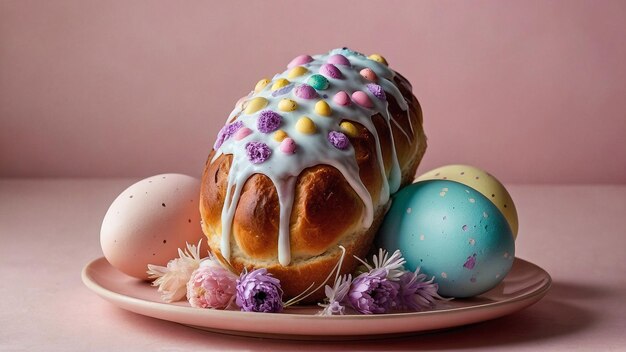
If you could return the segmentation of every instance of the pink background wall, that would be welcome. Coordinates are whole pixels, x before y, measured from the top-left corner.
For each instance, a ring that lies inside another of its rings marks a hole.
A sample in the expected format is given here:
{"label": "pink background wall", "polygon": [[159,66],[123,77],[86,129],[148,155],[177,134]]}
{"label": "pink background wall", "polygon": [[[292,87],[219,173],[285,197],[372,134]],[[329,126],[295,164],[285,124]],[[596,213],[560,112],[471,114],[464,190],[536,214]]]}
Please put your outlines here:
{"label": "pink background wall", "polygon": [[258,79],[279,72],[293,56],[303,53],[319,53],[344,45],[365,53],[381,52],[393,67],[412,81],[415,93],[422,102],[430,147],[420,170],[460,161],[488,169],[505,182],[542,183],[626,183],[626,1],[471,1],[463,2],[333,1],[279,2],[65,1],[4,1],[0,2],[0,176],[70,176],[74,177],[147,176],[162,172],[181,172],[199,176],[215,135],[236,100],[250,90]]}

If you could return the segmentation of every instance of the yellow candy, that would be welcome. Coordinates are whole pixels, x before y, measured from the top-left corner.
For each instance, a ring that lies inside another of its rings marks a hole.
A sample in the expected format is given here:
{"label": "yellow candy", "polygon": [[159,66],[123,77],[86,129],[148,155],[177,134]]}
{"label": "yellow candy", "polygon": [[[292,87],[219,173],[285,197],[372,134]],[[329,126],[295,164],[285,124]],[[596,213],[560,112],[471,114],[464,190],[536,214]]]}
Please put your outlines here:
{"label": "yellow candy", "polygon": [[257,97],[248,101],[244,112],[247,114],[252,114],[267,106],[268,102],[268,100],[262,97]]}
{"label": "yellow candy", "polygon": [[273,138],[274,140],[278,142],[282,142],[288,136],[287,133],[282,130],[278,130],[274,133]]}
{"label": "yellow candy", "polygon": [[316,126],[314,122],[308,117],[307,116],[303,116],[298,120],[296,124],[296,128],[300,133],[307,134],[314,134],[316,131]]}
{"label": "yellow candy", "polygon": [[297,104],[294,100],[288,99],[283,99],[279,102],[278,107],[281,111],[288,112],[296,110],[298,106]]}
{"label": "yellow candy", "polygon": [[281,88],[290,84],[290,81],[286,79],[282,78],[281,78],[277,80],[276,80],[272,86],[271,89],[273,91],[277,90]]}
{"label": "yellow candy", "polygon": [[259,80],[255,86],[254,91],[256,93],[260,92],[262,90],[269,84],[270,80],[266,78],[262,78],[264,79]]}
{"label": "yellow candy", "polygon": [[368,58],[374,61],[376,61],[384,65],[388,66],[388,64],[386,60],[382,55],[377,54],[373,54],[369,56],[368,57]]}
{"label": "yellow candy", "polygon": [[315,104],[315,108],[314,109],[317,114],[324,116],[330,116],[332,112],[332,111],[329,105],[324,100],[320,100]]}
{"label": "yellow candy", "polygon": [[340,124],[341,129],[344,133],[350,137],[354,137],[358,136],[359,133],[357,128],[353,123],[346,121],[345,121]]}
{"label": "yellow candy", "polygon": [[296,66],[289,71],[288,76],[290,79],[298,77],[308,72],[308,71],[309,70],[302,66]]}

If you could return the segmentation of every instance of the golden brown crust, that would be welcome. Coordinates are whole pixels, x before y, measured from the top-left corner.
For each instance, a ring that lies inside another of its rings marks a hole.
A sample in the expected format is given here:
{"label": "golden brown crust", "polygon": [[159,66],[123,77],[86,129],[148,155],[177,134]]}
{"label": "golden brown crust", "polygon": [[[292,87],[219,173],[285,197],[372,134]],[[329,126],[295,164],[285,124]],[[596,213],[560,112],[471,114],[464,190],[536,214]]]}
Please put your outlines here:
{"label": "golden brown crust", "polygon": [[[277,248],[280,208],[275,186],[267,176],[255,174],[246,181],[236,208],[232,229],[233,237],[231,241],[231,264],[238,270],[265,267],[280,279],[286,297],[292,297],[300,293],[313,282],[321,283],[336,264],[340,253],[338,245],[346,246],[347,253],[342,272],[353,271],[357,264],[352,255],[363,256],[369,251],[375,233],[384,215],[385,204],[375,209],[374,224],[368,229],[362,229],[361,220],[365,208],[361,200],[339,171],[329,165],[319,165],[304,170],[298,177],[293,208],[290,221],[291,264],[283,268],[277,261]],[[400,164],[403,185],[411,182],[426,147],[426,140],[422,126],[422,112],[405,79],[398,75],[396,81],[401,92],[410,105],[408,113],[400,108],[391,94],[387,94],[390,114],[400,127],[391,122],[391,131],[381,115],[374,116],[373,120],[378,133],[386,174],[390,173],[392,162],[392,135]],[[208,159],[202,178],[200,209],[203,221],[203,228],[212,251],[220,254],[221,214],[227,189],[228,174],[232,161],[232,155],[221,155],[212,163],[213,151]],[[359,135],[349,138],[354,148],[362,182],[372,195],[374,205],[378,203],[383,182],[377,157],[375,138],[365,127],[358,125]],[[310,299],[320,299],[320,291]]]}

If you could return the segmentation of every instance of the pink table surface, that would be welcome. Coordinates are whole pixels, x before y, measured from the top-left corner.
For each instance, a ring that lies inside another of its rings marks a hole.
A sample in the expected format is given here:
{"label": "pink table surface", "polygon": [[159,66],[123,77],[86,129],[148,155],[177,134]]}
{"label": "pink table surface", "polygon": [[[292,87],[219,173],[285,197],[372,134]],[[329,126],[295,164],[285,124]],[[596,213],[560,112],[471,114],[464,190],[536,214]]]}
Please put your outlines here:
{"label": "pink table surface", "polygon": [[509,351],[566,350],[626,350],[626,225],[626,185],[606,186],[510,185],[510,190],[519,210],[520,226],[516,255],[545,268],[553,276],[554,286],[543,300],[526,310],[500,319],[446,331],[404,338],[361,342],[305,342],[236,337],[206,332],[124,311],[103,300],[87,289],[81,282],[80,271],[87,262],[102,255],[99,245],[99,231],[102,218],[111,201],[136,179],[29,179],[3,179],[0,185],[0,350],[80,350],[152,351],[191,350],[355,350],[505,350]]}

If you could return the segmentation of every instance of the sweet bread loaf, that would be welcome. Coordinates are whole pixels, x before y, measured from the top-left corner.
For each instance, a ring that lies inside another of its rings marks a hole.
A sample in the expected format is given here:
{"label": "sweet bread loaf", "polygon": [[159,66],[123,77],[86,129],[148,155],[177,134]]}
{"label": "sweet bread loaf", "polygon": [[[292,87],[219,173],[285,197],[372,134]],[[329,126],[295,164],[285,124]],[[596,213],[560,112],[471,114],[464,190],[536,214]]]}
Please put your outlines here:
{"label": "sweet bread loaf", "polygon": [[[297,295],[314,283],[321,284],[337,262],[341,252],[338,245],[342,245],[348,250],[342,271],[351,272],[358,265],[353,255],[362,257],[369,251],[392,194],[402,186],[411,182],[426,148],[421,109],[406,79],[389,68],[384,58],[378,55],[366,56],[343,47],[317,56],[301,55],[292,60],[285,72],[260,81],[249,95],[238,102],[219,133],[203,172],[200,205],[202,227],[211,250],[238,270],[264,267],[281,280],[281,285],[287,298]],[[319,291],[312,299],[321,298]]]}

